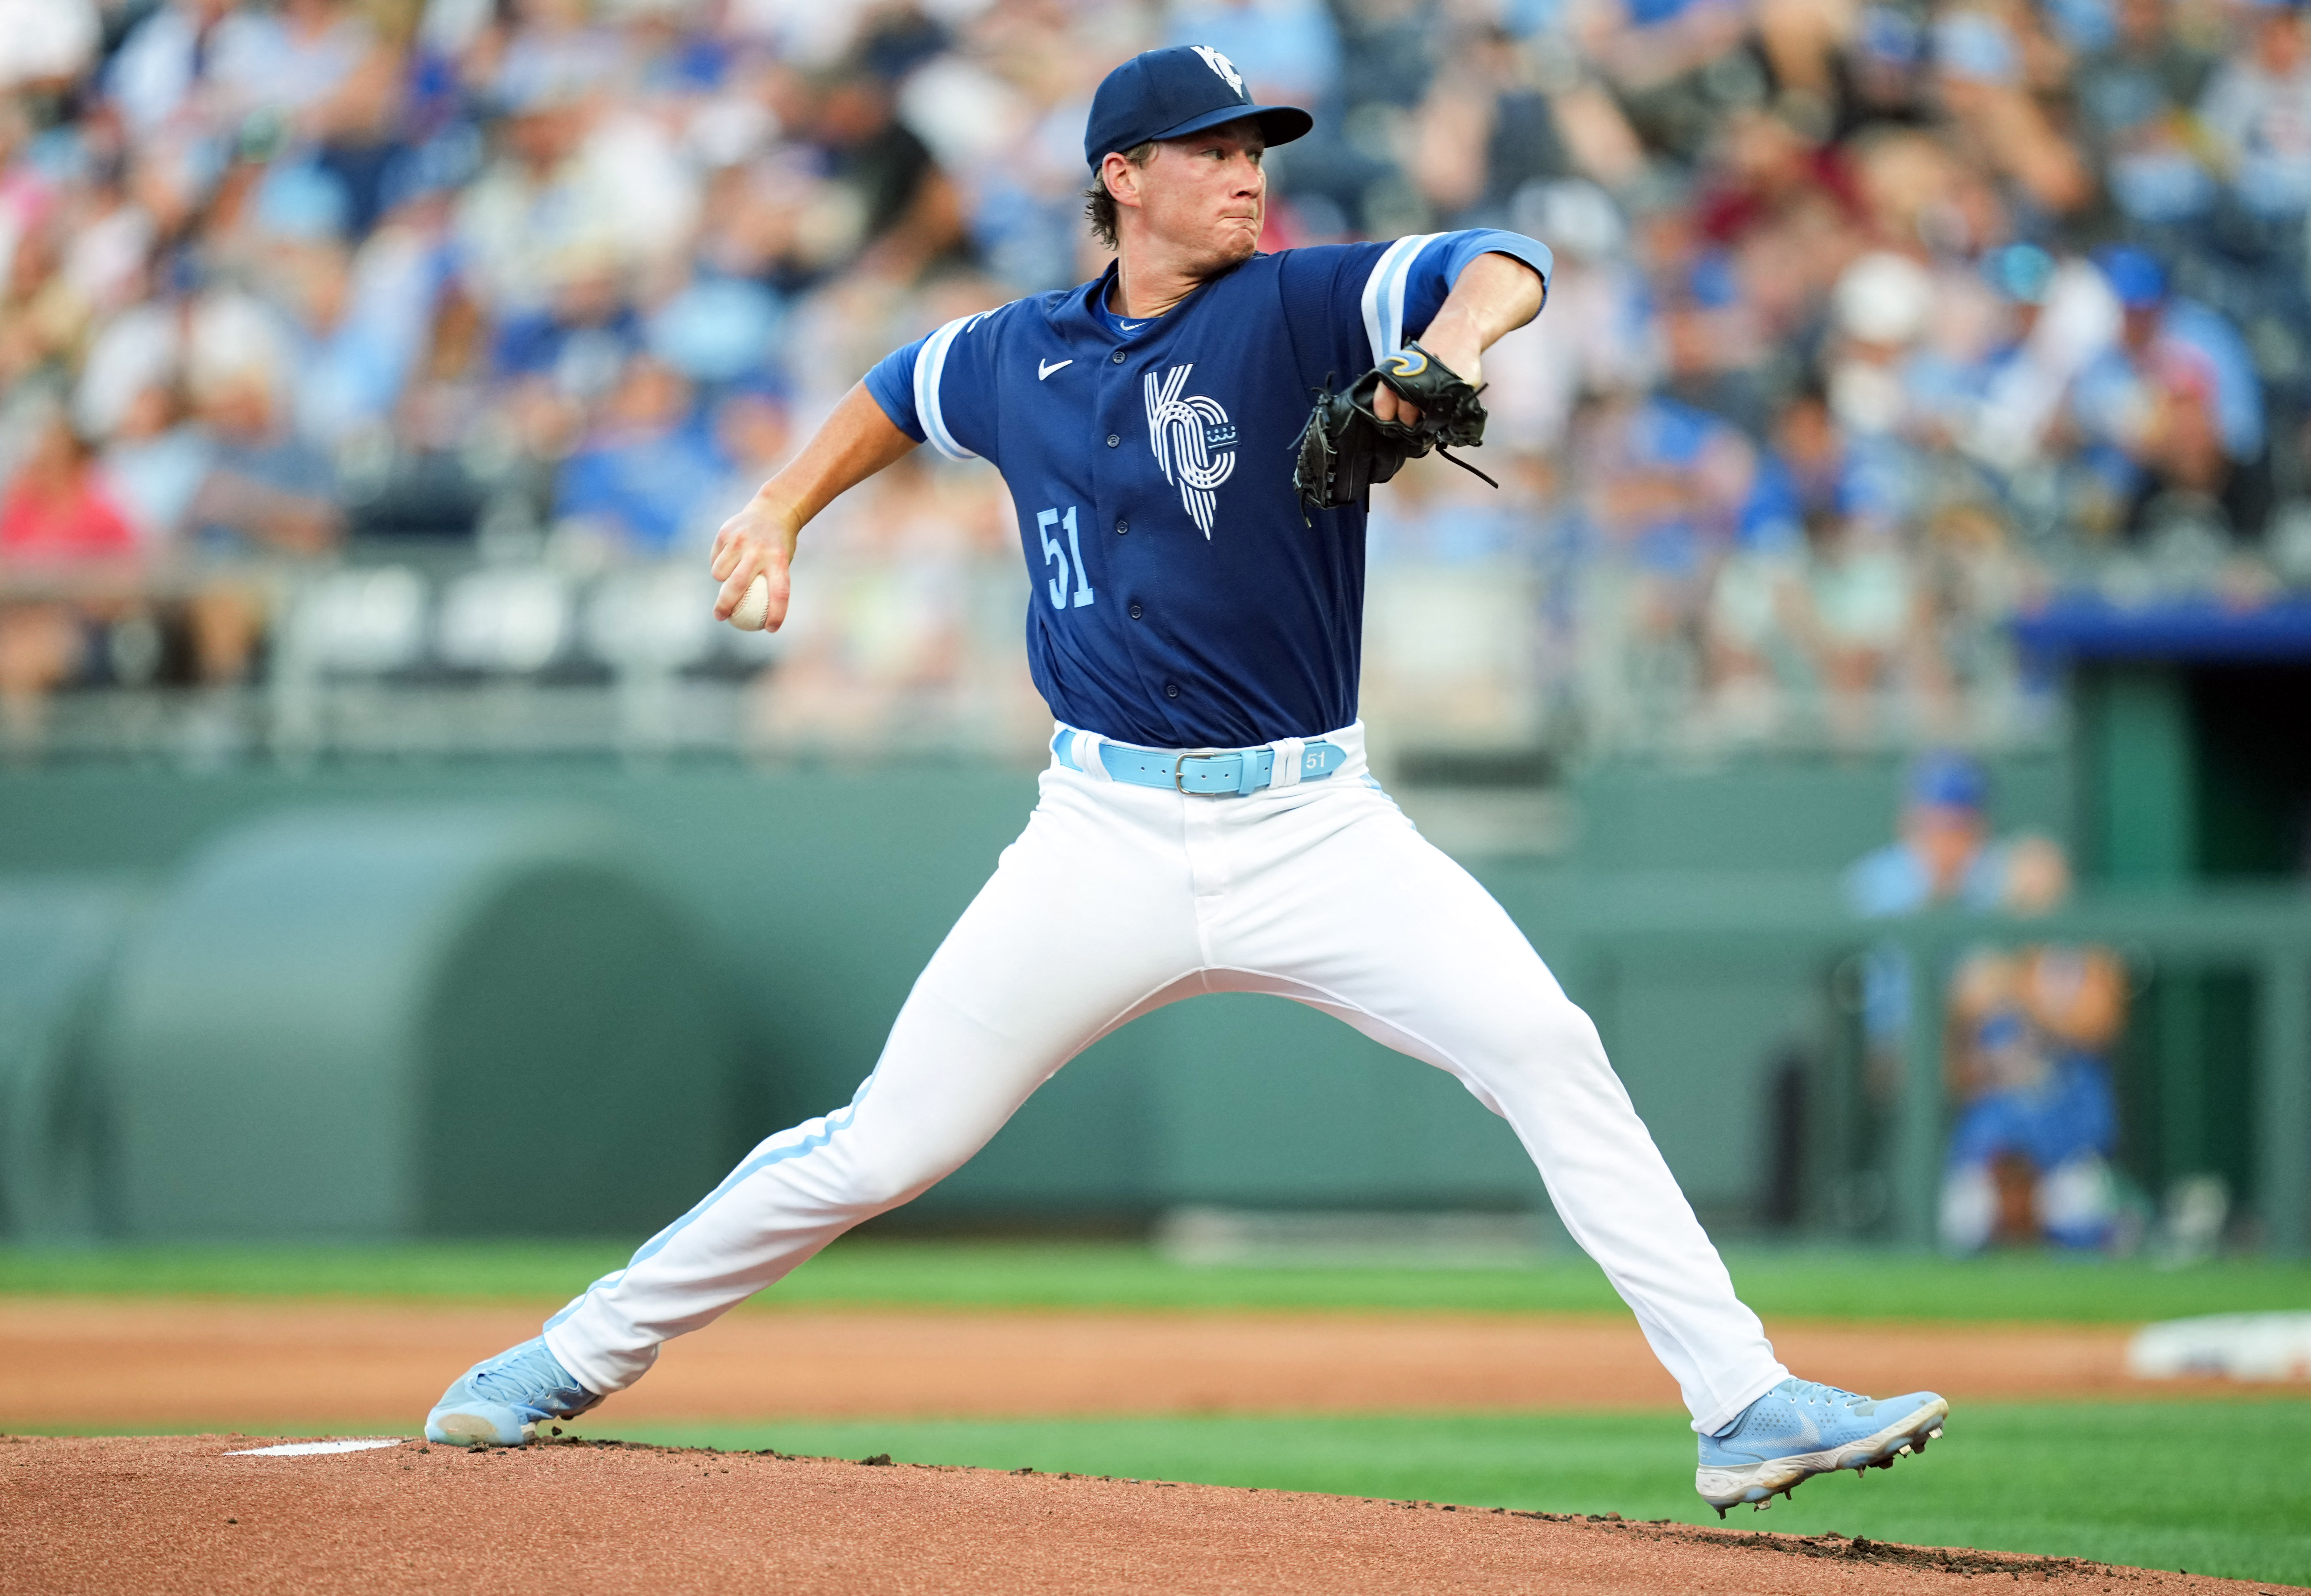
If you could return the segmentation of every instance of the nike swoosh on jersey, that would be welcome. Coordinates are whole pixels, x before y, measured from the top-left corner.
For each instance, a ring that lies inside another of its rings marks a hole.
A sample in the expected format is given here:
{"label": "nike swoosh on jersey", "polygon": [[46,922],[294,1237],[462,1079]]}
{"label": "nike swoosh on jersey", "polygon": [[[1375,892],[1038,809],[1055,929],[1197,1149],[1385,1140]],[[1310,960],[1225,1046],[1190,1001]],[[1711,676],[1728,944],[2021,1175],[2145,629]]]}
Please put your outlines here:
{"label": "nike swoosh on jersey", "polygon": [[1045,379],[1055,371],[1073,363],[1072,358],[1055,362],[1039,362],[1039,380]]}

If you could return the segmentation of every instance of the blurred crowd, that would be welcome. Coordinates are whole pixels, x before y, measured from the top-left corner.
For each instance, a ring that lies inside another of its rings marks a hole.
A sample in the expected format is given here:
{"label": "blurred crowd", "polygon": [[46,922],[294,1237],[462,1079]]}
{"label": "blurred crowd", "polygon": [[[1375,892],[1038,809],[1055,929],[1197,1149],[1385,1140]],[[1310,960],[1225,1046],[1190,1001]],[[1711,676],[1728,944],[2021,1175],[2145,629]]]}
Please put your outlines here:
{"label": "blurred crowd", "polygon": [[[1521,736],[1985,739],[2028,722],[2040,702],[2006,624],[2056,584],[2255,598],[2311,574],[2302,432],[2311,394],[2311,40],[2301,9],[2243,0],[131,0],[0,1],[0,705],[84,681],[239,683],[263,670],[283,625],[281,571],[426,543],[585,579],[635,561],[697,559],[716,525],[876,357],[952,316],[1094,275],[1078,143],[1090,91],[1113,63],[1153,43],[1206,43],[1234,59],[1260,97],[1314,109],[1317,133],[1274,153],[1268,247],[1496,224],[1540,236],[1559,262],[1548,311],[1488,360],[1491,490],[1415,468],[1374,503],[1375,596],[1375,694],[1482,706]],[[1024,687],[1024,672],[979,657],[1016,648],[1016,533],[992,472],[923,461],[858,493],[807,539],[806,596],[761,716],[772,727],[859,728]],[[1476,598],[1496,647],[1419,622]]]}

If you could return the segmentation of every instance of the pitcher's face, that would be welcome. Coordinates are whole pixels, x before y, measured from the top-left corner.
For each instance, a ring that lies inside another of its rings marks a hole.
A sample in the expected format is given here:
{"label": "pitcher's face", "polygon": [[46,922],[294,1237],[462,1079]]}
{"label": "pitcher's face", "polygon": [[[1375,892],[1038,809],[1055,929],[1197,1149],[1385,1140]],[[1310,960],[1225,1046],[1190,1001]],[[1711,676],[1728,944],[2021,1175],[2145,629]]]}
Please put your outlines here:
{"label": "pitcher's face", "polygon": [[1152,241],[1178,251],[1206,271],[1223,269],[1253,255],[1263,228],[1265,195],[1264,142],[1256,125],[1248,119],[1160,144],[1145,168],[1138,170],[1141,214]]}

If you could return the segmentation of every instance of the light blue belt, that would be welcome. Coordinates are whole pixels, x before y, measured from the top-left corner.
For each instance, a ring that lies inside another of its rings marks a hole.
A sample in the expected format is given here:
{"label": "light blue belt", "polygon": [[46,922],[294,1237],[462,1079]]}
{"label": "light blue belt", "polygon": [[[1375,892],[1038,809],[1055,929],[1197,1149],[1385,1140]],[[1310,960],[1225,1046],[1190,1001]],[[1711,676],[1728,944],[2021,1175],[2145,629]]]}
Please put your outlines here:
{"label": "light blue belt", "polygon": [[[1201,754],[1148,750],[1103,741],[1100,746],[1101,759],[1112,779],[1125,783],[1209,796],[1247,794],[1270,786],[1274,778],[1275,749],[1269,746]],[[1326,779],[1347,762],[1347,751],[1326,741],[1312,740],[1302,746],[1300,781]],[[1075,732],[1063,727],[1052,739],[1052,752],[1064,767],[1080,771],[1073,753]]]}

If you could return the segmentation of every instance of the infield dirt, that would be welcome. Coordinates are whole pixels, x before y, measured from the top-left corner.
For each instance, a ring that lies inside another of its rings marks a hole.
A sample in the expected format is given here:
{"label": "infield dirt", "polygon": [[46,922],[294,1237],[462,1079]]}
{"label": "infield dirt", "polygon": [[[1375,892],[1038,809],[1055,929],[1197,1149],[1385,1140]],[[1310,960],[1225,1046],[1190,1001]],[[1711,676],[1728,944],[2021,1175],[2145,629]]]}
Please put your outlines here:
{"label": "infield dirt", "polygon": [[2274,1590],[2272,1586],[2001,1554],[1922,1549],[1836,1538],[1759,1535],[1272,1491],[583,1443],[473,1453],[410,1443],[361,1452],[284,1457],[228,1455],[257,1441],[213,1435],[157,1438],[12,1438],[0,1444],[0,1590],[28,1592],[402,1592],[462,1584],[500,1592],[1520,1592],[1645,1596],[1678,1592],[1890,1596],[1975,1590],[1982,1581],[2157,1596]]}
{"label": "infield dirt", "polygon": [[[651,1375],[586,1423],[589,1430],[645,1420],[1418,1411],[1564,1408],[1677,1409],[1679,1395],[1629,1318],[1600,1316],[807,1310],[739,1313],[669,1345]],[[474,1308],[365,1304],[266,1304],[0,1298],[0,1429],[361,1425],[406,1433],[467,1365],[534,1334],[550,1306]],[[2124,1371],[2124,1328],[2050,1325],[1783,1325],[1772,1326],[1777,1351],[1809,1375],[1862,1391],[1937,1390],[1956,1400],[2123,1395],[2132,1400],[2192,1392],[2197,1382],[2131,1381]]]}

